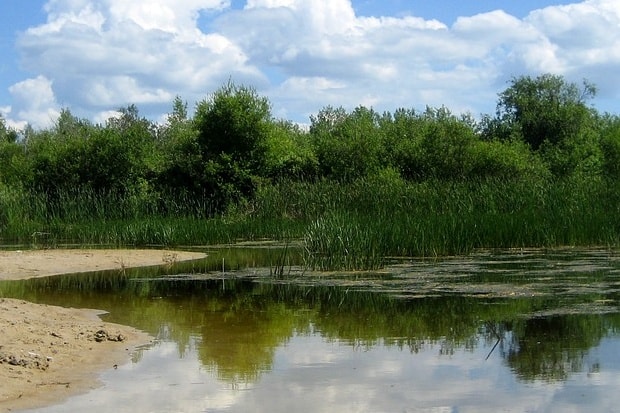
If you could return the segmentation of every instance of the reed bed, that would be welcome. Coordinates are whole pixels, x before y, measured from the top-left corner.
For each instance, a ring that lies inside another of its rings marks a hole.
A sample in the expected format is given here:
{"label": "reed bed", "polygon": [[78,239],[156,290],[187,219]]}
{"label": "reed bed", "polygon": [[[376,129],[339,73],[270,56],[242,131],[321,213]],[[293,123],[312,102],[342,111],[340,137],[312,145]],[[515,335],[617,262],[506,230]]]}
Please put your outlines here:
{"label": "reed bed", "polygon": [[233,206],[225,213],[211,216],[207,200],[170,198],[141,202],[139,198],[114,194],[72,193],[50,198],[40,194],[0,189],[0,243],[40,246],[70,243],[127,246],[160,245],[164,246],[232,243],[242,240],[302,240],[305,264],[311,269],[326,270],[344,269],[357,270],[377,269],[385,265],[386,257],[463,255],[480,248],[554,247],[571,245],[586,246],[618,246],[620,242],[620,188],[616,184],[601,180],[581,180],[577,178],[558,182],[539,180],[487,180],[459,182],[431,181],[415,183],[388,176],[344,184],[330,181],[306,182],[286,182],[261,188],[253,200]]}
{"label": "reed bed", "polygon": [[574,180],[559,183],[488,181],[481,182],[408,184],[390,187],[377,182],[361,182],[351,190],[337,191],[337,186],[324,196],[339,198],[327,200],[326,204],[339,206],[313,219],[304,234],[307,265],[315,269],[376,269],[384,265],[386,256],[435,256],[467,254],[478,248],[556,247],[570,245],[588,246],[592,245],[617,246],[620,240],[619,189],[604,182],[582,182]]}

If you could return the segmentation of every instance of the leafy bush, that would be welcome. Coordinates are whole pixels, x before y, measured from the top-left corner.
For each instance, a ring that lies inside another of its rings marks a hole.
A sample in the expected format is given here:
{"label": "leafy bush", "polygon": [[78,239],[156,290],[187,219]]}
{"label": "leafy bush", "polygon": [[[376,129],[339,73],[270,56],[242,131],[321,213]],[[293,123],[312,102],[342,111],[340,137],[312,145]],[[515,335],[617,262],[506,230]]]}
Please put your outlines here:
{"label": "leafy bush", "polygon": [[386,153],[379,127],[379,117],[373,110],[360,106],[349,114],[342,108],[335,109],[331,107],[323,108],[317,116],[311,118],[310,136],[313,143],[321,175],[328,178],[348,182],[371,175],[381,169],[385,162]]}
{"label": "leafy bush", "polygon": [[276,179],[281,179],[312,180],[317,176],[318,170],[318,161],[309,140],[307,133],[303,132],[298,126],[290,122],[280,121],[273,123],[267,139],[267,148],[265,164],[265,177]]}
{"label": "leafy bush", "polygon": [[602,167],[604,175],[611,180],[620,180],[620,118],[617,116],[606,116],[601,121],[601,132],[600,144],[602,155]]}
{"label": "leafy bush", "polygon": [[204,159],[211,160],[216,160],[224,153],[232,162],[253,175],[260,175],[264,170],[267,145],[271,122],[271,110],[269,101],[264,97],[259,96],[254,89],[229,82],[208,98],[198,103],[194,119],[195,127],[198,133],[198,143]]}

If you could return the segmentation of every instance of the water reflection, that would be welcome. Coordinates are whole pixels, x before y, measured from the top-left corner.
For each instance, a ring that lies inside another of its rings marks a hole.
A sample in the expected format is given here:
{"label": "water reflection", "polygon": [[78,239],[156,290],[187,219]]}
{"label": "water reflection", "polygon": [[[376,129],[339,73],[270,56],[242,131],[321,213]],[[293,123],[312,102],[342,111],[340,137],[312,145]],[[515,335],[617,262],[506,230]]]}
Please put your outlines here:
{"label": "water reflection", "polygon": [[[620,381],[618,291],[618,261],[598,254],[589,267],[585,258],[577,258],[578,263],[552,256],[549,262],[538,256],[530,262],[508,255],[429,263],[397,264],[391,273],[323,276],[306,273],[302,279],[264,277],[268,270],[254,268],[234,276],[227,270],[182,269],[179,275],[157,272],[96,273],[0,284],[0,296],[14,296],[37,302],[108,310],[107,320],[137,327],[159,337],[155,347],[143,352],[140,361],[104,375],[106,387],[70,401],[72,411],[105,403],[102,411],[408,411],[497,411],[509,406],[515,411],[561,411],[558,406],[575,408],[587,400],[590,411],[606,411],[605,406],[620,399],[605,393]],[[566,270],[546,277],[542,268],[559,268]],[[533,294],[503,294],[525,286]],[[67,411],[67,405],[62,406],[41,411]],[[441,282],[443,294],[437,293]]]}
{"label": "water reflection", "polygon": [[[274,355],[273,370],[254,383],[237,383],[223,382],[200,368],[200,362],[193,352],[180,360],[170,356],[175,350],[172,343],[164,342],[147,353],[139,364],[121,367],[104,375],[105,387],[85,395],[76,397],[66,404],[41,410],[47,412],[86,411],[93,412],[258,412],[360,412],[425,411],[439,412],[558,411],[613,411],[620,399],[617,392],[618,367],[599,373],[574,375],[570,381],[547,383],[536,382],[526,385],[520,383],[498,363],[481,361],[487,349],[480,347],[471,352],[458,348],[451,357],[439,356],[439,345],[434,345],[415,355],[389,347],[356,348],[312,334],[292,336],[285,345],[279,346]],[[601,352],[610,351],[617,354],[618,340],[606,339],[595,353],[585,356],[589,358],[601,357]]]}

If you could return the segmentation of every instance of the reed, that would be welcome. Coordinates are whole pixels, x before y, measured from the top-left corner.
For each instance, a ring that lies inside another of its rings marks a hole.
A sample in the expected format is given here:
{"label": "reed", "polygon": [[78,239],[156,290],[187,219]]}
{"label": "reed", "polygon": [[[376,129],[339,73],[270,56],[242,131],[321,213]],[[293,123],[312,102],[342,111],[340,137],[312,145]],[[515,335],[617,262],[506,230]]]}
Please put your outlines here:
{"label": "reed", "polygon": [[304,236],[305,262],[308,267],[314,270],[323,270],[340,269],[349,270],[378,268],[383,265],[386,254],[386,244],[383,239],[387,231],[378,229],[371,221],[364,222],[351,215],[338,211],[320,218],[309,225]]}
{"label": "reed", "polygon": [[620,221],[618,214],[618,189],[599,182],[573,180],[559,183],[537,183],[492,181],[403,185],[398,191],[370,182],[361,182],[350,191],[329,195],[339,200],[338,207],[315,219],[308,227],[304,237],[308,265],[317,269],[372,269],[382,267],[385,256],[418,256],[461,255],[482,248],[555,247],[573,245],[619,245]]}
{"label": "reed", "polygon": [[323,270],[345,269],[350,270],[376,269],[385,265],[386,257],[462,255],[480,248],[553,247],[572,245],[618,246],[620,242],[620,186],[603,180],[574,178],[556,182],[544,180],[501,180],[408,182],[389,174],[371,179],[365,179],[346,184],[328,181],[308,183],[287,182],[261,187],[253,200],[234,205],[222,214],[210,216],[208,201],[169,197],[156,202],[116,193],[96,194],[89,191],[59,194],[55,198],[0,187],[0,241],[4,244],[23,244],[35,246],[53,246],[70,243],[124,246],[160,245],[165,246],[218,244],[260,240],[303,241],[304,261],[309,268]]}

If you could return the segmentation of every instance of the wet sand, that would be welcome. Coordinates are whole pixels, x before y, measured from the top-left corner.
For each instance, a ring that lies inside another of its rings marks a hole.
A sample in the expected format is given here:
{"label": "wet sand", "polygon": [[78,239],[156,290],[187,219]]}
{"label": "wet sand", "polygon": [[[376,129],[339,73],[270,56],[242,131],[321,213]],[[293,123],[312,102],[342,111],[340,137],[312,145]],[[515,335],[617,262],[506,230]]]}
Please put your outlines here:
{"label": "wet sand", "polygon": [[207,255],[203,253],[163,250],[99,249],[48,249],[44,250],[0,251],[0,280],[15,280],[63,274],[108,270],[159,265],[170,265],[177,262],[203,258]]}

